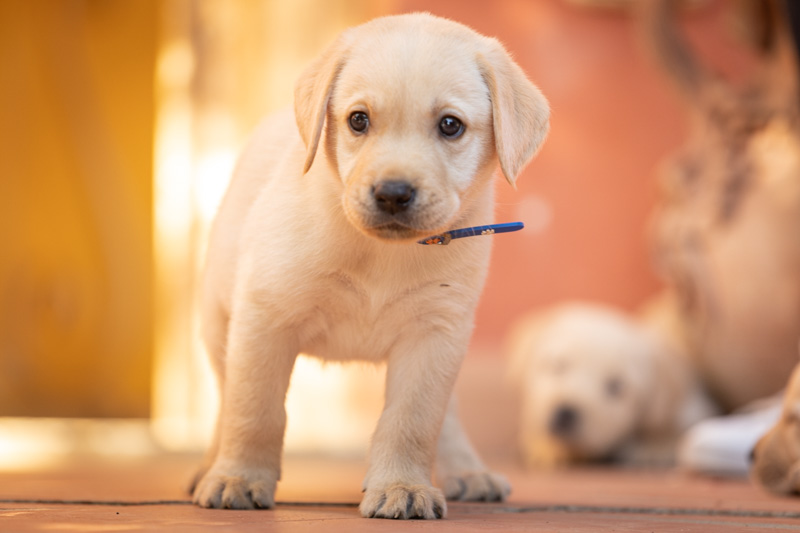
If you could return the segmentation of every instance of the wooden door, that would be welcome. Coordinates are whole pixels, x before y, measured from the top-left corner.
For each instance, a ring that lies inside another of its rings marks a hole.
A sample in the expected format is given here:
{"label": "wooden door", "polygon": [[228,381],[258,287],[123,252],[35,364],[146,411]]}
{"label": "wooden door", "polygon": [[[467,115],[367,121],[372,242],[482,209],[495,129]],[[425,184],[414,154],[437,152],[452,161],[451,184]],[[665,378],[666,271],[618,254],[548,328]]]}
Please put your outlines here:
{"label": "wooden door", "polygon": [[156,0],[128,0],[35,2],[24,0],[6,0],[0,4],[0,416],[37,416],[124,417],[149,415],[152,339],[152,192],[153,82],[157,33]]}

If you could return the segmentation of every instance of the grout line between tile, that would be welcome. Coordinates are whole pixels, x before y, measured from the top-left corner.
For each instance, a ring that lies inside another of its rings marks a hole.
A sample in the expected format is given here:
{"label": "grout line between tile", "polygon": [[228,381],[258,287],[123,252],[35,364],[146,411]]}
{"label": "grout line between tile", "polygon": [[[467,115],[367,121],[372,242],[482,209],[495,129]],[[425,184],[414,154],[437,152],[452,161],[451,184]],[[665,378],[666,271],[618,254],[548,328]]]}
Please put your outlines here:
{"label": "grout line between tile", "polygon": [[[56,499],[0,499],[0,504],[36,504],[59,505],[85,505],[108,506],[147,506],[170,505],[193,505],[192,500],[135,500],[131,501],[119,500],[78,500]],[[345,502],[288,502],[278,501],[276,505],[283,506],[312,507],[358,507],[359,503]]]}
{"label": "grout line between tile", "polygon": [[652,507],[599,506],[583,505],[544,505],[542,506],[529,506],[511,507],[503,506],[496,508],[493,512],[502,513],[542,513],[549,512],[572,513],[605,514],[628,514],[651,515],[702,516],[737,517],[762,518],[800,518],[800,512],[794,511],[773,511],[722,509],[684,508]]}

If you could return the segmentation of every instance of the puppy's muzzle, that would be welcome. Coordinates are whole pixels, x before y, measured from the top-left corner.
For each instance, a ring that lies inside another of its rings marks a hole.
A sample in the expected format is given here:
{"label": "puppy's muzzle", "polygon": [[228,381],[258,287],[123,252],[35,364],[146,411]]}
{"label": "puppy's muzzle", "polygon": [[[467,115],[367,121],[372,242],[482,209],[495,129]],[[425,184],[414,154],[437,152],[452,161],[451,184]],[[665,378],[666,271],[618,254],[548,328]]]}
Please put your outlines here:
{"label": "puppy's muzzle", "polygon": [[392,216],[408,210],[414,202],[416,195],[416,190],[410,183],[400,180],[387,180],[378,183],[372,187],[372,194],[378,209],[383,212]]}
{"label": "puppy's muzzle", "polygon": [[575,432],[580,421],[580,415],[577,409],[568,405],[561,405],[554,411],[549,423],[549,430],[553,435],[561,437],[567,437],[571,435]]}

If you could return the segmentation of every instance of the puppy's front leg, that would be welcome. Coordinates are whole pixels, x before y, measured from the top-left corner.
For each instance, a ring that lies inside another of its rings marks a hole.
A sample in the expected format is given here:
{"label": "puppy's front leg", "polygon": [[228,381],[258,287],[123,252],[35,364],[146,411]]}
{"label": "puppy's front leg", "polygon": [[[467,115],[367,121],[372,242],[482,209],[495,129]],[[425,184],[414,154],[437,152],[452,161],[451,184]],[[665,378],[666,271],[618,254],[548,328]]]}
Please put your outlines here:
{"label": "puppy's front leg", "polygon": [[193,502],[204,507],[245,509],[274,507],[274,494],[277,482],[280,478],[280,466],[286,420],[284,402],[297,351],[274,324],[266,323],[255,303],[246,298],[236,309],[231,319],[219,424],[219,449],[214,463],[196,487]]}
{"label": "puppy's front leg", "polygon": [[364,483],[364,496],[360,506],[361,516],[383,518],[443,518],[446,513],[446,504],[442,492],[431,485],[431,478],[437,439],[458,368],[463,357],[464,347],[452,344],[443,339],[433,338],[425,342],[410,344],[396,349],[389,359],[387,371],[385,406],[373,437],[369,468]]}

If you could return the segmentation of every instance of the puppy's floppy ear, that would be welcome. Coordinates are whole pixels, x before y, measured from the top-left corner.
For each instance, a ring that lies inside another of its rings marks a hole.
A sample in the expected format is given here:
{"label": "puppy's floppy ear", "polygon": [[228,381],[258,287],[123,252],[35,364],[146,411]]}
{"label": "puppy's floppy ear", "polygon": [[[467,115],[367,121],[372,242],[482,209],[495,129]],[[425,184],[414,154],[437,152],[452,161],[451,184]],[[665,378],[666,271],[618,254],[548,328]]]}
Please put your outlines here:
{"label": "puppy's floppy ear", "polygon": [[304,175],[310,169],[314,160],[323,129],[329,102],[338,76],[347,56],[347,32],[336,40],[333,44],[302,73],[295,86],[294,97],[295,116],[298,128],[307,150],[303,171]]}
{"label": "puppy's floppy ear", "polygon": [[645,384],[645,398],[641,405],[640,420],[641,427],[645,434],[656,435],[670,430],[679,410],[678,400],[684,392],[687,382],[690,378],[676,360],[677,355],[670,352],[667,347],[655,345],[656,339],[649,338],[637,348],[646,356],[648,365],[647,380]]}
{"label": "puppy's floppy ear", "polygon": [[510,184],[514,186],[518,175],[522,169],[532,158],[546,137],[549,127],[549,104],[538,88],[529,81],[520,67],[516,64],[498,41],[487,37],[487,46],[483,53],[478,54],[477,61],[483,77],[488,87],[492,105],[495,146],[502,172]]}
{"label": "puppy's floppy ear", "polygon": [[505,342],[505,353],[507,357],[507,381],[515,386],[520,386],[528,374],[530,366],[539,354],[543,333],[549,322],[549,316],[539,314],[530,314],[517,320],[508,333]]}

